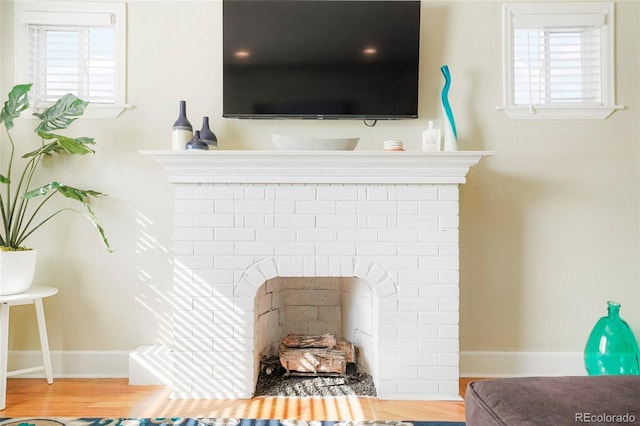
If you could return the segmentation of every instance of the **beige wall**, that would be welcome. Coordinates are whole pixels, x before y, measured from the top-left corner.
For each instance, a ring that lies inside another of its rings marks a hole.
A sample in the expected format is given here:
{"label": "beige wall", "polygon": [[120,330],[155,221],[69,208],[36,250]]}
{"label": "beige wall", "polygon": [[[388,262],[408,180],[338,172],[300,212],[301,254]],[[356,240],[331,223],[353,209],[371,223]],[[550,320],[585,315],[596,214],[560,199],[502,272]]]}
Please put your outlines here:
{"label": "beige wall", "polygon": [[[454,77],[450,97],[457,120],[461,149],[496,151],[495,155],[473,169],[461,191],[461,350],[466,351],[582,351],[589,329],[604,311],[607,299],[622,302],[622,315],[640,336],[639,238],[640,38],[640,2],[618,0],[616,30],[617,103],[626,107],[603,121],[513,121],[495,108],[501,103],[501,2],[475,1],[424,1],[419,120],[380,122],[371,129],[356,121],[240,121],[221,118],[221,3],[217,1],[133,1],[128,4],[128,102],[134,106],[115,120],[88,120],[75,124],[76,132],[97,138],[97,155],[45,164],[45,173],[52,178],[106,192],[111,196],[94,204],[116,252],[108,255],[81,218],[67,216],[28,242],[39,250],[40,262],[35,282],[59,286],[60,294],[46,302],[52,350],[126,351],[144,343],[168,343],[170,338],[170,293],[172,277],[172,190],[159,166],[137,153],[139,149],[170,149],[170,133],[180,99],[186,99],[189,119],[199,128],[202,115],[209,115],[221,149],[270,149],[270,133],[330,136],[361,136],[359,149],[378,150],[385,139],[403,139],[408,149],[419,149],[420,132],[431,118],[442,128],[438,96],[443,83],[438,67],[448,63]],[[5,94],[13,84],[12,55],[12,2],[3,0],[0,4],[1,54],[0,87]],[[12,315],[12,349],[38,348],[30,312],[21,306]],[[18,126],[19,137],[26,137],[33,122],[22,120]]]}

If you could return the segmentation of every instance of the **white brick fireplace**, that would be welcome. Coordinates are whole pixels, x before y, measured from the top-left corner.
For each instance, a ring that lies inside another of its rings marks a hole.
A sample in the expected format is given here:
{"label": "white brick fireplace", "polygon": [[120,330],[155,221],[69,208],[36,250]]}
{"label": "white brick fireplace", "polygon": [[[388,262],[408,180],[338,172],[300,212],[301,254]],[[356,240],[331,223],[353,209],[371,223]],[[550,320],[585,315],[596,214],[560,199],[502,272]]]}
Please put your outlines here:
{"label": "white brick fireplace", "polygon": [[[235,151],[193,152],[143,151],[163,165],[175,187],[174,363],[173,372],[173,397],[178,398],[251,398],[257,378],[260,352],[268,352],[274,340],[264,336],[285,334],[281,320],[267,314],[283,307],[269,299],[277,282],[287,281],[288,295],[295,293],[297,307],[289,308],[289,312],[302,312],[315,333],[334,329],[363,348],[364,366],[372,373],[380,399],[458,399],[459,360],[458,185],[464,183],[468,169],[488,153],[463,151],[448,153]],[[343,296],[329,297],[327,281],[340,281],[338,294],[355,293],[363,295],[342,304]],[[318,317],[308,320],[310,310]],[[336,324],[338,316],[347,326]]]}

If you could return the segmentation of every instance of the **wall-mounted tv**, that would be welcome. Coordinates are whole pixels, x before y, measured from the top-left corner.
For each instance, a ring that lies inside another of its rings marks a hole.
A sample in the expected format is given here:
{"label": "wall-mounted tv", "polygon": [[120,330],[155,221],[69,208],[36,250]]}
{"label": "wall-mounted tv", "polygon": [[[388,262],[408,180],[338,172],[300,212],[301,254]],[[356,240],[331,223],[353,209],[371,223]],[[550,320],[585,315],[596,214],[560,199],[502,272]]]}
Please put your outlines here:
{"label": "wall-mounted tv", "polygon": [[420,1],[394,0],[223,0],[223,116],[233,118],[278,118],[359,119],[370,120],[416,118],[418,107],[418,84],[420,21]]}

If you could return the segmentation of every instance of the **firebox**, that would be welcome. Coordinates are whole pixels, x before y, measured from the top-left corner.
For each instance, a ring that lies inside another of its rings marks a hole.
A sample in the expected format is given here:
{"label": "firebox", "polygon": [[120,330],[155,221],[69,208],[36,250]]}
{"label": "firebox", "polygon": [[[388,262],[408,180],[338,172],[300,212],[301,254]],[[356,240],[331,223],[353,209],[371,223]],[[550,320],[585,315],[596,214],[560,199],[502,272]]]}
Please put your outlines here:
{"label": "firebox", "polygon": [[[346,375],[347,363],[354,363],[354,371],[365,372],[373,376],[374,384],[377,379],[379,333],[378,300],[377,292],[363,279],[355,277],[277,277],[267,281],[256,292],[254,315],[255,364],[259,366],[262,360],[277,358],[281,367],[280,371],[286,374],[313,376],[317,373],[329,375]],[[318,336],[316,341],[293,344],[282,341],[291,336],[309,340],[312,336]],[[289,351],[283,355],[283,350]]]}

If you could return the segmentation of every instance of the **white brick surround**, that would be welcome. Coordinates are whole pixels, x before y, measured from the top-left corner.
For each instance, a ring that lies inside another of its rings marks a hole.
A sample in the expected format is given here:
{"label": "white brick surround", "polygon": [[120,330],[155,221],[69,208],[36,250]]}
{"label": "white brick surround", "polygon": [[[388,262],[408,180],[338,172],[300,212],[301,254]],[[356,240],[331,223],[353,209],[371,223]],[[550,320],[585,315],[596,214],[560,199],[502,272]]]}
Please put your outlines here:
{"label": "white brick surround", "polygon": [[463,183],[468,169],[487,153],[470,152],[450,153],[288,153],[265,151],[234,151],[192,154],[157,151],[147,153],[163,164],[175,186],[174,364],[173,393],[174,398],[251,398],[257,376],[258,345],[256,319],[256,295],[269,280],[288,277],[322,278],[333,277],[357,278],[371,289],[374,323],[366,333],[367,361],[381,399],[458,399],[459,358],[458,325],[459,294],[458,251],[458,184]]}

